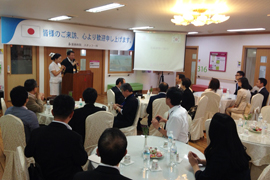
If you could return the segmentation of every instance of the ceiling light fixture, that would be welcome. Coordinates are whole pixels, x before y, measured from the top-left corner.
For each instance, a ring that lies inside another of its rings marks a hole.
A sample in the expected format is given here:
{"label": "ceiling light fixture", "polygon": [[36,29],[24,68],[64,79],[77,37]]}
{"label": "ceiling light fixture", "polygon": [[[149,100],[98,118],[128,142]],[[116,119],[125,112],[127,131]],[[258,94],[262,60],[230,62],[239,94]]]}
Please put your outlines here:
{"label": "ceiling light fixture", "polygon": [[188,34],[198,34],[198,32],[188,32]]}
{"label": "ceiling light fixture", "polygon": [[146,29],[151,29],[155,27],[147,26],[143,26],[141,27],[136,27],[130,28],[128,29],[133,30]]}
{"label": "ceiling light fixture", "polygon": [[48,19],[48,20],[53,21],[58,21],[70,19],[73,17],[64,15],[63,16],[59,16]]}
{"label": "ceiling light fixture", "polygon": [[108,4],[101,6],[93,8],[86,10],[84,11],[89,12],[96,13],[104,11],[113,9],[118,8],[125,6],[125,5],[117,3],[112,3]]}
{"label": "ceiling light fixture", "polygon": [[215,4],[194,4],[188,3],[190,4],[185,4],[184,5],[182,1],[177,1],[176,5],[172,8],[172,12],[173,10],[181,15],[174,15],[174,19],[170,19],[172,20],[170,21],[176,25],[181,25],[186,26],[190,24],[192,24],[195,26],[203,26],[207,24],[208,25],[213,23],[217,24],[226,21],[231,17],[229,16],[219,14],[222,13],[228,9],[228,8],[225,3],[219,3],[218,0],[217,0]]}
{"label": "ceiling light fixture", "polygon": [[266,29],[264,28],[250,28],[246,29],[230,29],[226,31],[233,32],[237,32],[250,31],[261,31]]}

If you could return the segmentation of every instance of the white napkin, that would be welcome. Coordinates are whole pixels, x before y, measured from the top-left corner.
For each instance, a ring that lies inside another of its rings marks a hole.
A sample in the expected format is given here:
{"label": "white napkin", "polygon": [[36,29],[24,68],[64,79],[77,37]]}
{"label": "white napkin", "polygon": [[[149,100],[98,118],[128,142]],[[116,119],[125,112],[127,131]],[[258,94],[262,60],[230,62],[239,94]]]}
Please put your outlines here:
{"label": "white napkin", "polygon": [[102,163],[101,162],[101,158],[95,154],[93,154],[88,157],[89,160],[98,164]]}

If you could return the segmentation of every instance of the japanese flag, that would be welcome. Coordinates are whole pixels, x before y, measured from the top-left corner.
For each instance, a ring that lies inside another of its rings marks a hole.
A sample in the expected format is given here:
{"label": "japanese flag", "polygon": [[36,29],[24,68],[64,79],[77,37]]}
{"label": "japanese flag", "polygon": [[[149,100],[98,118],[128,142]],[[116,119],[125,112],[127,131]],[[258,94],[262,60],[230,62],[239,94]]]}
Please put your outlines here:
{"label": "japanese flag", "polygon": [[26,25],[22,25],[21,32],[22,30],[22,36],[25,37],[32,37],[36,38],[40,37],[40,27],[38,26]]}

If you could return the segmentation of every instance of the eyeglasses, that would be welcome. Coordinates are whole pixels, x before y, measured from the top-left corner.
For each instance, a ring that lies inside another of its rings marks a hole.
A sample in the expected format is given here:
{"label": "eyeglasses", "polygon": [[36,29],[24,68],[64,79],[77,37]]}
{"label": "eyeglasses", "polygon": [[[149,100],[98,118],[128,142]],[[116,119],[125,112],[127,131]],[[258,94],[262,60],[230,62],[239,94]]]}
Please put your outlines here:
{"label": "eyeglasses", "polygon": [[235,74],[237,75],[234,76],[241,76],[239,75]]}

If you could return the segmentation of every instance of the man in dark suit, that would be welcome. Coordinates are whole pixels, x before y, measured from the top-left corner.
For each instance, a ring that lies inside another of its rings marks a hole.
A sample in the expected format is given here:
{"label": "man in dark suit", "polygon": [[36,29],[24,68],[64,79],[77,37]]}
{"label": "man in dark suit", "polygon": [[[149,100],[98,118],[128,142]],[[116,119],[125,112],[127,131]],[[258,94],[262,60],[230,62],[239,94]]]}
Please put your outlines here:
{"label": "man in dark suit", "polygon": [[183,78],[185,78],[185,75],[183,74],[178,74],[176,77],[176,86],[180,89],[181,89],[182,83]]}
{"label": "man in dark suit", "polygon": [[[236,88],[234,94],[234,96],[235,94],[236,96],[238,91],[241,87],[238,86],[238,80],[243,77],[245,77],[245,72],[241,71],[237,71],[236,76],[235,74],[236,84]],[[253,89],[252,88],[251,84],[250,86],[249,84],[249,90]]]}
{"label": "man in dark suit", "polygon": [[77,61],[75,59],[75,55],[74,51],[68,51],[67,54],[67,58],[62,61],[61,64],[62,66],[63,64],[66,68],[64,74],[69,73],[74,73],[74,71],[77,72],[77,65],[76,67]]}
{"label": "man in dark suit", "polygon": [[72,127],[72,130],[76,132],[82,136],[83,141],[84,143],[85,137],[85,121],[87,117],[88,116],[95,113],[99,111],[105,111],[104,109],[94,106],[94,104],[97,98],[97,92],[95,89],[91,88],[88,88],[84,90],[83,95],[83,99],[84,99],[86,104],[85,105],[84,107],[77,109],[74,110],[74,114],[72,118],[69,122],[68,124]]}
{"label": "man in dark suit", "polygon": [[109,128],[104,131],[100,137],[98,142],[97,155],[101,157],[101,162],[97,168],[92,171],[81,172],[76,174],[74,177],[74,180],[88,180],[92,179],[97,180],[130,180],[130,179],[120,174],[120,171],[118,166],[123,157],[125,156],[127,152],[126,147],[127,149],[127,140],[124,134],[118,129],[113,128]]}
{"label": "man in dark suit", "polygon": [[132,87],[127,83],[123,84],[122,84],[121,88],[120,88],[124,97],[126,98],[122,105],[116,104],[113,105],[113,108],[118,111],[118,115],[114,118],[114,122],[113,127],[122,128],[127,127],[132,125],[135,119],[136,114],[138,106],[138,101],[134,96]]}
{"label": "man in dark suit", "polygon": [[259,78],[256,84],[256,85],[259,89],[259,90],[254,92],[253,94],[252,92],[252,96],[258,93],[262,94],[264,97],[262,104],[262,108],[264,105],[265,107],[268,99],[269,93],[265,87],[267,83],[267,80],[264,78]]}
{"label": "man in dark suit", "polygon": [[160,98],[164,98],[166,97],[166,93],[168,89],[168,87],[169,87],[167,83],[163,82],[159,85],[159,94],[150,97],[146,111],[149,115],[148,116],[148,126],[152,125],[151,124],[152,119],[153,105],[153,101]]}
{"label": "man in dark suit", "polygon": [[88,157],[86,152],[84,149],[82,139],[80,135],[72,130],[68,123],[73,116],[75,103],[72,97],[65,95],[58,95],[54,100],[53,108],[52,113],[54,116],[54,120],[47,126],[36,129],[32,131],[30,139],[25,149],[25,157],[34,157],[36,163],[40,165],[42,173],[45,179],[52,180],[72,180],[74,176],[77,172],[82,171],[81,166],[85,164]]}
{"label": "man in dark suit", "polygon": [[122,84],[126,83],[124,78],[118,78],[116,81],[116,86],[110,89],[115,93],[115,103],[120,105],[124,102],[125,98],[122,93],[121,94],[120,88]]}

